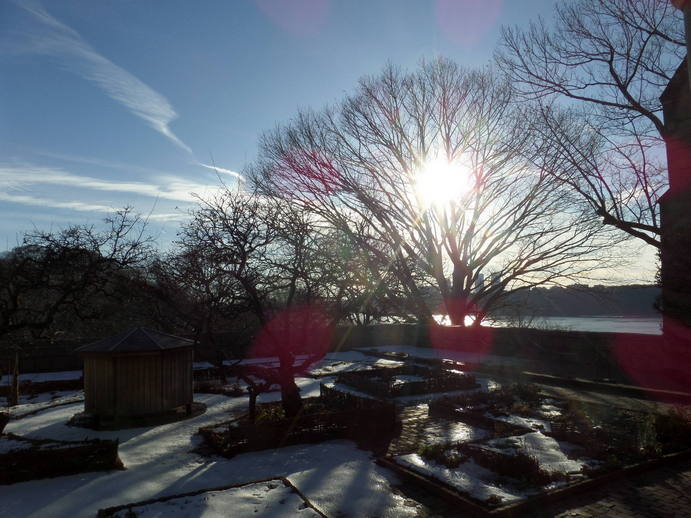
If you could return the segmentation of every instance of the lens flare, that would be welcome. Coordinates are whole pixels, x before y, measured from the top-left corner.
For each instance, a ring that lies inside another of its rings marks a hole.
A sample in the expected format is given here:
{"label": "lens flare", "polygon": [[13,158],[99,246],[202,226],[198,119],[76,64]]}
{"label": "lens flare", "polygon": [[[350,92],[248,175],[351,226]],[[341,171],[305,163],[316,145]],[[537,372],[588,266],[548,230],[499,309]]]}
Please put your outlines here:
{"label": "lens flare", "polygon": [[420,205],[424,208],[428,208],[432,206],[443,206],[450,203],[459,202],[474,189],[474,176],[471,168],[461,160],[448,161],[445,157],[437,157],[423,163],[415,175],[414,182],[414,191]]}

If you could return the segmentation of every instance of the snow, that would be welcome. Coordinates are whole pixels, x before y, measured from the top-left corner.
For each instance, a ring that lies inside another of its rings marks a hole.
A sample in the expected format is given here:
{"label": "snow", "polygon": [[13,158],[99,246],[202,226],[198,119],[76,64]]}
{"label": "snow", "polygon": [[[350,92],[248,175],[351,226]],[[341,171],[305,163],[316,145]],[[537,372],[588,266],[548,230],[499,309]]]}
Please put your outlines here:
{"label": "snow", "polygon": [[553,418],[562,415],[562,409],[555,405],[548,402],[544,402],[537,410],[537,413],[546,418]]}
{"label": "snow", "polygon": [[34,396],[24,395],[20,395],[20,405],[10,407],[4,410],[9,413],[12,418],[19,418],[29,413],[49,407],[72,402],[82,401],[84,398],[83,391],[58,391],[47,393],[41,393]]}
{"label": "snow", "polygon": [[[478,378],[477,381],[480,387],[471,389],[463,390],[402,396],[389,399],[400,405],[408,406],[430,402],[435,399],[447,396],[455,396],[469,394],[480,391],[488,391],[500,388],[500,384],[485,378]],[[380,399],[372,395],[358,390],[343,383],[337,383],[328,378],[324,379],[320,381],[330,388],[334,388],[341,391],[350,393],[364,398],[373,399]]]}
{"label": "snow", "polygon": [[426,380],[423,377],[415,375],[397,375],[391,378],[391,383],[393,386],[402,385],[412,382],[422,382]]}
{"label": "snow", "polygon": [[[202,443],[195,434],[198,428],[220,422],[247,409],[247,396],[231,398],[221,395],[197,394],[194,399],[207,405],[206,413],[186,420],[153,427],[99,431],[67,426],[66,422],[74,414],[83,410],[83,405],[78,403],[55,407],[8,423],[6,431],[27,437],[66,440],[82,440],[86,438],[120,439],[119,454],[127,469],[123,471],[96,472],[24,482],[0,487],[0,515],[30,517],[93,517],[98,509],[177,494],[284,475],[319,509],[327,515],[345,518],[367,516],[412,518],[420,511],[411,501],[393,492],[391,486],[399,482],[390,471],[375,464],[370,453],[359,449],[351,441],[331,441],[318,444],[295,445],[279,449],[244,454],[228,459],[217,457],[203,457],[191,451]],[[319,394],[318,380],[302,378],[297,381],[304,397]],[[262,394],[261,400],[278,400],[280,393]]]}
{"label": "snow", "polygon": [[403,361],[378,358],[365,355],[362,353],[354,351],[349,351],[341,353],[332,353],[328,354],[321,360],[313,364],[310,369],[311,375],[320,376],[345,372],[371,370],[377,368],[390,368],[399,367],[404,365]]}
{"label": "snow", "polygon": [[326,387],[338,390],[344,392],[352,394],[363,398],[379,400],[380,399],[367,393],[357,390],[349,386],[342,383],[337,383],[333,381],[326,381],[322,380],[322,382]]}
{"label": "snow", "polygon": [[487,413],[486,416],[492,419],[523,427],[525,428],[547,432],[551,432],[551,423],[544,419],[520,416],[518,415],[496,415],[491,413]]}
{"label": "snow", "polygon": [[567,458],[567,453],[578,449],[575,445],[558,441],[538,431],[529,433],[523,435],[491,440],[483,444],[476,445],[476,447],[509,455],[516,455],[519,451],[535,458],[542,469],[550,473],[579,474],[583,467],[589,464],[587,460],[575,460]]}
{"label": "snow", "polygon": [[[74,371],[46,372],[42,373],[26,373],[18,375],[20,383],[24,381],[38,382],[51,381],[59,381],[80,379],[82,376],[82,370],[76,370]],[[0,378],[0,384],[10,385],[11,375],[5,375]]]}
{"label": "snow", "polygon": [[[202,442],[196,432],[198,428],[223,422],[247,410],[248,396],[231,397],[215,394],[196,394],[194,399],[207,405],[206,413],[186,420],[157,426],[118,430],[97,431],[65,425],[71,416],[83,410],[81,391],[59,393],[54,401],[49,393],[10,409],[13,417],[5,431],[30,438],[80,441],[88,438],[119,439],[119,456],[127,469],[123,471],[96,472],[31,481],[0,487],[0,516],[44,517],[92,517],[102,508],[281,476],[286,477],[321,511],[329,516],[344,518],[367,516],[412,518],[420,512],[419,504],[405,498],[391,488],[400,482],[391,471],[375,464],[371,453],[357,448],[353,442],[343,440],[300,445],[239,455],[231,459],[202,456],[194,451]],[[238,510],[246,502],[253,515],[295,515],[298,504],[275,497],[276,493],[255,489],[264,495],[245,500],[251,490],[213,494],[152,506],[144,516],[217,516],[224,515],[243,516]],[[480,500],[496,494],[506,502],[523,498],[523,493],[504,487],[495,474],[469,461],[454,470],[432,465],[415,455],[401,457],[402,461],[421,469],[432,470],[441,481],[446,477]],[[334,375],[343,371],[403,365],[400,361],[371,357],[356,350],[329,354],[312,365],[313,373],[328,377],[295,379],[303,397],[318,396],[321,382],[334,387]],[[444,442],[483,439],[486,432],[461,423],[440,422],[429,430],[431,440]],[[411,347],[378,348],[402,350],[414,357],[439,357],[472,362],[477,355]],[[34,381],[80,378],[81,371],[24,376]],[[445,394],[465,393],[493,388],[498,385],[489,379],[477,378],[482,388]],[[421,398],[429,400],[445,393],[398,398],[398,403],[409,404]],[[277,358],[257,358],[243,361],[247,364],[277,364]],[[278,401],[280,392],[260,394],[258,402]],[[372,397],[337,383],[337,388],[366,397]],[[18,447],[10,443],[5,448]]]}
{"label": "snow", "polygon": [[503,482],[497,474],[478,465],[471,459],[454,468],[449,468],[426,459],[417,454],[409,454],[396,457],[396,462],[415,471],[434,478],[459,490],[480,501],[485,501],[492,497],[501,498],[501,504],[504,505],[516,502],[526,498],[530,492],[514,488]]}
{"label": "snow", "polygon": [[411,358],[426,358],[447,359],[460,362],[469,363],[479,363],[499,365],[508,365],[519,366],[525,362],[525,361],[510,357],[494,355],[487,355],[446,349],[432,348],[425,348],[402,345],[391,345],[387,346],[371,347],[366,349],[373,349],[382,352],[403,352],[408,354]]}
{"label": "snow", "polygon": [[32,445],[30,442],[17,440],[8,438],[0,435],[0,454],[4,454],[13,451],[30,448]]}
{"label": "snow", "polygon": [[[473,441],[485,439],[491,436],[492,432],[482,428],[475,427],[466,423],[454,421],[442,418],[435,418],[425,427],[423,434],[419,439],[419,444],[457,443]],[[424,412],[427,411],[427,404],[416,405]]]}
{"label": "snow", "polygon": [[[289,518],[295,516],[307,518],[319,517],[319,514],[305,504],[299,495],[279,480],[251,484],[219,491],[214,491],[133,507],[132,509],[138,518],[182,517],[215,518],[223,518],[228,516],[232,513],[233,517],[242,518],[258,516],[269,516],[277,518]],[[128,510],[124,509],[113,515],[117,518],[128,518]]]}
{"label": "snow", "polygon": [[500,384],[490,379],[477,377],[476,382],[481,386],[471,389],[442,392],[404,396],[400,396],[393,399],[397,404],[408,406],[421,403],[428,403],[435,399],[448,396],[449,397],[471,394],[476,392],[485,391],[485,392],[495,390],[501,388]]}
{"label": "snow", "polygon": [[[274,356],[270,357],[261,357],[247,358],[239,360],[227,360],[223,361],[223,364],[228,366],[241,365],[258,365],[266,367],[278,367],[280,362],[278,356]],[[309,355],[302,354],[304,355],[295,355],[295,361],[294,365],[300,365],[303,361],[309,357]]]}

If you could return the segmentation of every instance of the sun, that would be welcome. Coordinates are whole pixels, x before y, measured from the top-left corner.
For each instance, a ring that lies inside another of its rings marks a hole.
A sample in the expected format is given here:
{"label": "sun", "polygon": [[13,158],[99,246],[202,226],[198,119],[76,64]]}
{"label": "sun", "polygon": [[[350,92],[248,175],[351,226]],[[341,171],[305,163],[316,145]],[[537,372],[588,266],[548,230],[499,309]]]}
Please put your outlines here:
{"label": "sun", "polygon": [[460,203],[473,189],[474,180],[471,167],[461,160],[450,161],[443,157],[436,157],[431,160],[425,161],[415,174],[414,183],[414,191],[419,203],[425,208],[433,206],[442,207],[451,203]]}

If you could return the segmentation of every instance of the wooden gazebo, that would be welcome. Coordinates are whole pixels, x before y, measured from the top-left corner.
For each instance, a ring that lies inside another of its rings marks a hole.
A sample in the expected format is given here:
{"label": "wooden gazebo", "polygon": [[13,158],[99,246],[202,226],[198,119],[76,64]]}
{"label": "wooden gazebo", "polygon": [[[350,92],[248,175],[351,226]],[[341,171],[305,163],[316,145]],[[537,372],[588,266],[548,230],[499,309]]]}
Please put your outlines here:
{"label": "wooden gazebo", "polygon": [[135,328],[115,336],[77,348],[84,361],[85,413],[100,422],[122,422],[184,411],[187,415],[191,411],[193,399],[193,341],[145,328]]}

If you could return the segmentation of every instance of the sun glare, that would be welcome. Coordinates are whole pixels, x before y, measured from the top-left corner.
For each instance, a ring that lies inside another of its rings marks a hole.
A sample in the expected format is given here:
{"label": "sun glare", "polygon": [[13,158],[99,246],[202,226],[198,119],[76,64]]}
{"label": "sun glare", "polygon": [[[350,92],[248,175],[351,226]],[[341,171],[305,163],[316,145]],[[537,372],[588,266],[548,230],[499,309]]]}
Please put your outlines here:
{"label": "sun glare", "polygon": [[438,157],[432,160],[425,162],[416,174],[414,187],[416,196],[423,207],[427,208],[433,205],[442,206],[449,203],[458,202],[473,189],[473,176],[470,167],[458,160],[450,162],[443,157]]}

